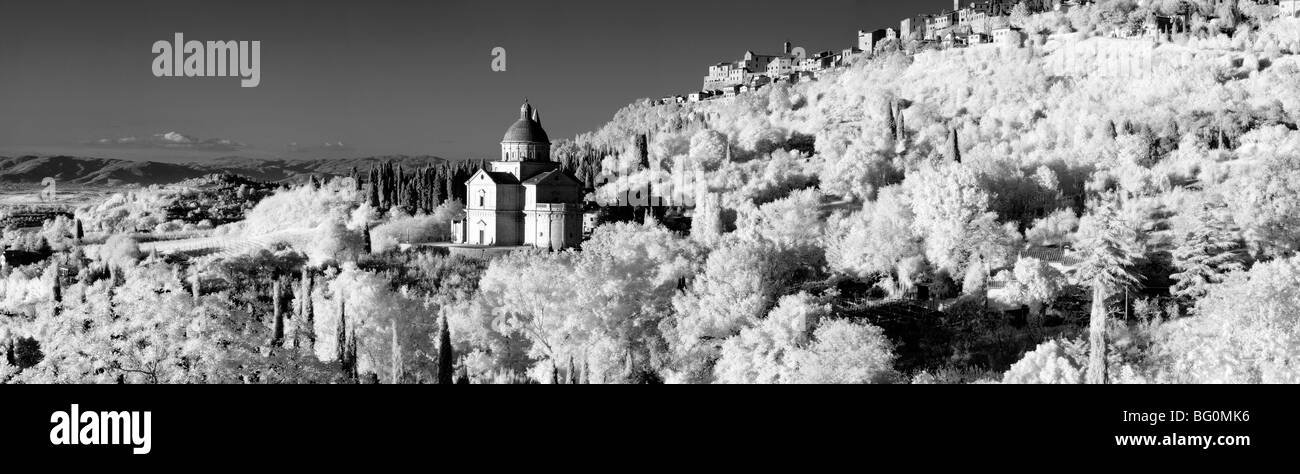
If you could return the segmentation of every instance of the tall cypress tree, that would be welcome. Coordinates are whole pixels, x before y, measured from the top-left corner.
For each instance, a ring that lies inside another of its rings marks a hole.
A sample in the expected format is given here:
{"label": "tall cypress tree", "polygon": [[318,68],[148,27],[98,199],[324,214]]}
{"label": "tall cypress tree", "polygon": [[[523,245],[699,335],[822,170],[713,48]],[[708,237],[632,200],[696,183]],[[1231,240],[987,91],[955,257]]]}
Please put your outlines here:
{"label": "tall cypress tree", "polygon": [[345,307],[345,300],[341,294],[339,296],[339,313],[336,330],[336,358],[339,362],[341,372],[346,376],[350,374],[351,370],[348,359],[348,342],[347,321]]}
{"label": "tall cypress tree", "polygon": [[895,114],[895,139],[899,146],[903,146],[906,139],[905,128],[905,115],[901,103],[897,103],[897,110]]}
{"label": "tall cypress tree", "polygon": [[56,306],[62,302],[62,284],[60,276],[60,272],[56,271],[55,276],[53,280],[52,291],[52,299],[56,305]]}
{"label": "tall cypress tree", "polygon": [[[62,292],[62,284],[61,271],[56,270],[54,280],[53,278],[52,293],[52,298],[53,304],[52,311],[53,315],[57,317],[61,314],[63,297]],[[55,265],[59,265],[56,262]]]}
{"label": "tall cypress tree", "polygon": [[896,123],[894,102],[891,100],[885,104],[887,118],[886,119],[886,124],[888,135],[892,137],[896,137],[897,127]]}
{"label": "tall cypress tree", "polygon": [[273,328],[270,344],[272,348],[280,347],[283,343],[284,335],[284,330],[283,293],[283,278],[276,277],[272,286],[272,296]]}
{"label": "tall cypress tree", "polygon": [[391,355],[391,367],[390,369],[392,384],[400,384],[403,376],[402,371],[403,365],[401,347],[398,338],[398,333],[395,321],[391,325],[391,345],[390,349]]}
{"label": "tall cypress tree", "polygon": [[380,209],[379,186],[377,178],[377,174],[372,172],[371,174],[372,178],[369,184],[368,197],[368,204],[375,209]]}
{"label": "tall cypress tree", "polygon": [[421,211],[421,208],[419,199],[419,195],[415,187],[411,186],[406,192],[404,207],[407,213],[411,215],[415,215]]}
{"label": "tall cypress tree", "polygon": [[451,344],[448,322],[445,316],[441,320],[440,325],[438,367],[438,372],[437,376],[438,384],[453,384],[454,358],[453,350]]}
{"label": "tall cypress tree", "polygon": [[442,184],[441,180],[433,179],[432,182],[432,188],[430,192],[430,200],[428,205],[430,212],[438,207],[441,203],[441,196],[443,195]]}
{"label": "tall cypress tree", "polygon": [[961,162],[961,157],[957,129],[955,128],[951,128],[949,134],[946,150],[947,158],[951,161],[959,163]]}
{"label": "tall cypress tree", "polygon": [[314,304],[312,300],[313,284],[313,278],[310,272],[310,268],[304,265],[302,272],[302,278],[301,325],[306,328],[305,335],[307,340],[306,347],[308,353],[314,353],[315,332],[314,327]]}
{"label": "tall cypress tree", "polygon": [[372,245],[370,228],[369,223],[365,223],[363,230],[363,242],[364,252],[368,254],[372,253]]}
{"label": "tall cypress tree", "polygon": [[575,385],[580,383],[579,374],[577,367],[572,356],[569,357],[568,372],[569,384],[575,384]]}
{"label": "tall cypress tree", "polygon": [[358,344],[355,332],[355,326],[348,330],[348,339],[347,358],[350,371],[348,375],[353,383],[358,383],[359,379],[358,348]]}

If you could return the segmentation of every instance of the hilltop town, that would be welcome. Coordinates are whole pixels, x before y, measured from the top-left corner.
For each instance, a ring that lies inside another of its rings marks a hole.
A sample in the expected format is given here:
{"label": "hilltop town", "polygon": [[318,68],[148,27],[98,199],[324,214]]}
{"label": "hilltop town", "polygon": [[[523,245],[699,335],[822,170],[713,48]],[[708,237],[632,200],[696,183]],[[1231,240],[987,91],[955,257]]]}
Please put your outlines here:
{"label": "hilltop town", "polygon": [[[1072,8],[1096,2],[1092,0],[954,0],[952,9],[899,19],[898,28],[890,27],[857,31],[857,45],[839,50],[827,50],[811,54],[787,41],[778,55],[746,51],[739,60],[720,62],[709,66],[700,90],[651,100],[654,105],[691,102],[732,97],[776,83],[797,83],[815,80],[821,75],[842,70],[858,59],[891,52],[916,53],[929,50],[985,46],[1015,48],[1044,45],[1065,31],[1042,30],[1026,31],[1025,24],[1030,15],[1051,11],[1066,13]],[[1206,25],[1206,30],[1231,30],[1231,23],[1214,14],[1207,15],[1189,6],[1178,15],[1149,14],[1141,18],[1130,18],[1106,33],[1109,37],[1168,42],[1173,34],[1187,32],[1193,24]],[[1293,16],[1300,11],[1300,0],[1248,0],[1256,5],[1275,5],[1279,16]]]}

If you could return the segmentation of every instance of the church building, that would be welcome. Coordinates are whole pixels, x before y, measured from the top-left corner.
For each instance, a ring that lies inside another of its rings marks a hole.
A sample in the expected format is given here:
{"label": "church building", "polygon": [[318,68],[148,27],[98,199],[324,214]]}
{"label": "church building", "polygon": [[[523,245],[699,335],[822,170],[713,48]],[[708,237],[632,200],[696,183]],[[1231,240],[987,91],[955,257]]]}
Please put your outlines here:
{"label": "church building", "polygon": [[560,164],[550,160],[550,140],[541,125],[539,113],[524,100],[518,120],[508,128],[501,142],[501,159],[490,163],[488,169],[481,169],[466,181],[467,197],[465,220],[453,223],[453,232],[458,243],[488,246],[530,246],[555,249],[577,247],[582,238],[583,212],[583,184],[578,178],[560,169]]}

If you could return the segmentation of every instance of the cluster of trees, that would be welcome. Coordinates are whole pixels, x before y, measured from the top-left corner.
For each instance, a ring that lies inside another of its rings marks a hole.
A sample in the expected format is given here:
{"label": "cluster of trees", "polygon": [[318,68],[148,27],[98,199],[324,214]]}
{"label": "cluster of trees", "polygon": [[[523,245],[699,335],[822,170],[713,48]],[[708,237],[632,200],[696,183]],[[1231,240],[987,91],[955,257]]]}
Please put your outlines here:
{"label": "cluster of trees", "polygon": [[[124,238],[97,255],[87,256],[79,252],[61,253],[47,262],[16,268],[0,284],[6,317],[0,318],[1,381],[15,383],[331,383],[343,382],[450,383],[461,364],[453,350],[445,323],[439,328],[439,307],[467,297],[456,282],[475,277],[482,267],[459,259],[428,255],[386,261],[385,271],[361,270],[351,263],[312,267],[303,253],[290,250],[261,252],[229,259],[175,263],[153,256],[144,256]],[[443,266],[438,276],[427,275],[424,288],[393,287],[387,272],[414,271]]]}
{"label": "cluster of trees", "polygon": [[186,228],[210,228],[214,226],[242,220],[247,212],[263,199],[275,191],[279,186],[253,180],[230,173],[221,173],[184,181],[174,185],[178,190],[169,204],[165,207],[166,217],[170,222],[159,225],[173,224],[169,227],[154,227],[156,231],[182,230]]}
{"label": "cluster of trees", "polygon": [[866,322],[835,317],[830,310],[831,294],[797,291],[798,283],[814,277],[799,249],[755,236],[732,235],[712,244],[676,234],[653,222],[642,224],[620,223],[600,226],[581,251],[517,253],[492,260],[484,274],[478,294],[453,312],[451,333],[457,346],[470,352],[468,368],[475,378],[501,371],[526,373],[535,380],[547,381],[555,372],[581,366],[582,380],[595,383],[628,382],[877,382],[893,380],[893,347],[880,329]]}
{"label": "cluster of trees", "polygon": [[442,203],[454,200],[465,201],[463,183],[475,172],[485,166],[483,161],[463,160],[444,162],[405,172],[400,165],[389,162],[377,164],[369,170],[364,181],[356,168],[351,174],[359,192],[364,185],[366,201],[373,209],[384,211],[399,208],[408,215],[431,214]]}

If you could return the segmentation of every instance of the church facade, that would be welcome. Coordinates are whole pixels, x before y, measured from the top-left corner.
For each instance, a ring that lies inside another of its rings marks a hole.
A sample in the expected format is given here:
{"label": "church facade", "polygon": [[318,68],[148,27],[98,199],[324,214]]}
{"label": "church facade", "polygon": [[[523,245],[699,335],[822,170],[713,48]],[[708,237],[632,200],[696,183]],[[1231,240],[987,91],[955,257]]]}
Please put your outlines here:
{"label": "church facade", "polygon": [[501,143],[501,159],[478,171],[465,182],[467,199],[465,220],[452,223],[456,243],[485,246],[531,246],[558,250],[578,246],[582,238],[583,200],[583,184],[578,178],[560,169],[560,164],[550,160],[550,141],[540,122],[540,114],[526,102],[521,106],[519,119],[508,128]]}

